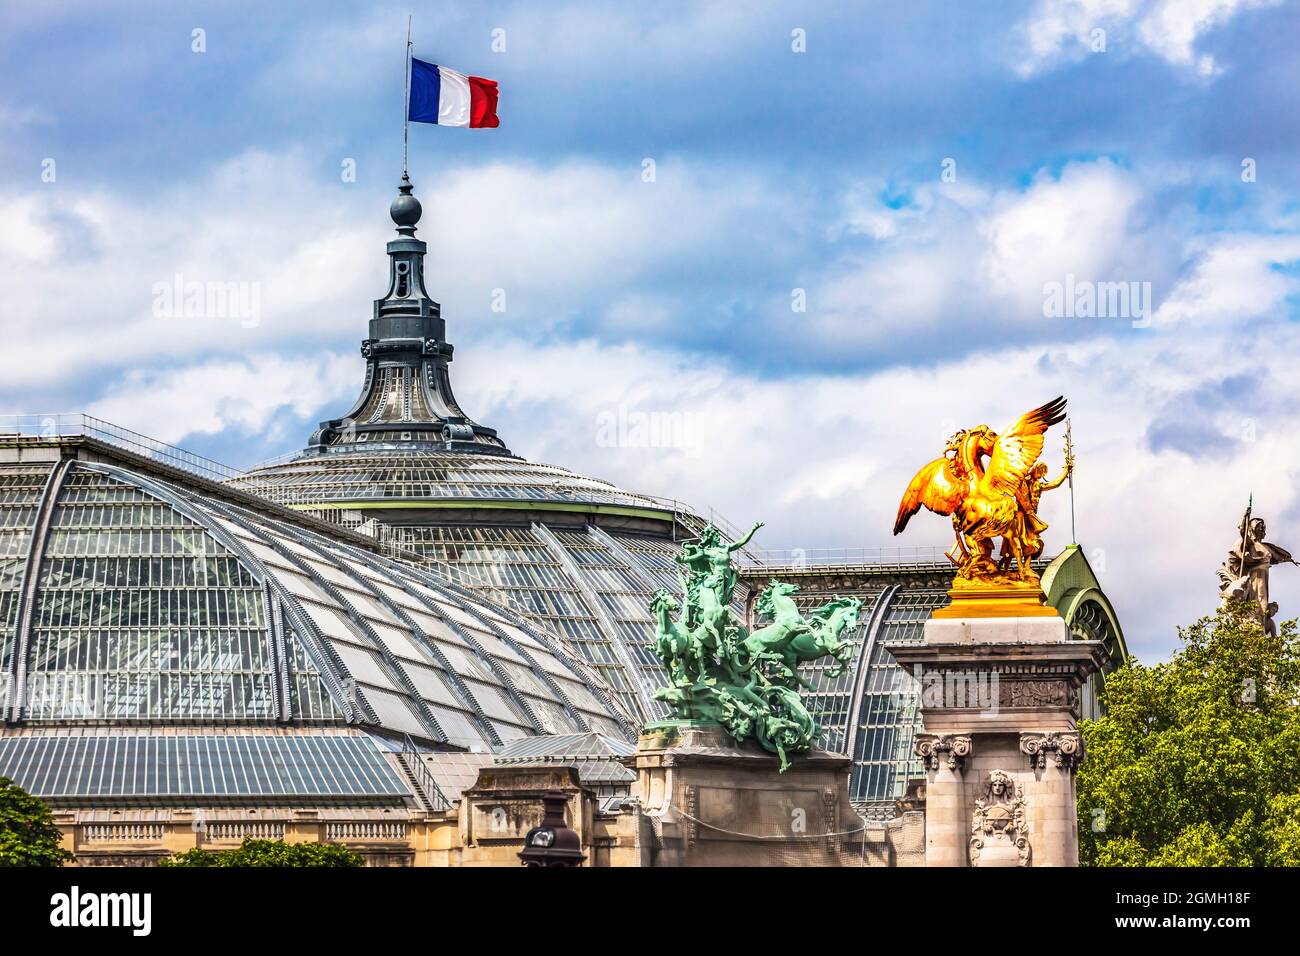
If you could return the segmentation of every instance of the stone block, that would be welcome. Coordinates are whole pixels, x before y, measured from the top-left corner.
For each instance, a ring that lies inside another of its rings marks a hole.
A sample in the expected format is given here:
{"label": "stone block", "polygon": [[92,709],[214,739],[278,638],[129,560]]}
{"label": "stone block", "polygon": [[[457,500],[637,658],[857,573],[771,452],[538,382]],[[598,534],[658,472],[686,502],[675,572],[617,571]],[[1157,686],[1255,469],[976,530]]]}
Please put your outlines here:
{"label": "stone block", "polygon": [[1014,617],[1010,618],[985,618],[929,619],[924,624],[924,641],[931,644],[997,644],[1002,643],[1021,644],[1060,643],[1069,640],[1069,632],[1065,620],[1059,617]]}
{"label": "stone block", "polygon": [[655,834],[652,866],[824,866],[864,864],[867,825],[849,806],[848,782],[851,760],[847,756],[815,750],[790,756],[792,765],[785,773],[779,773],[779,759],[751,742],[736,745],[721,728],[692,726],[642,735],[636,753],[624,760],[638,775],[632,790]]}

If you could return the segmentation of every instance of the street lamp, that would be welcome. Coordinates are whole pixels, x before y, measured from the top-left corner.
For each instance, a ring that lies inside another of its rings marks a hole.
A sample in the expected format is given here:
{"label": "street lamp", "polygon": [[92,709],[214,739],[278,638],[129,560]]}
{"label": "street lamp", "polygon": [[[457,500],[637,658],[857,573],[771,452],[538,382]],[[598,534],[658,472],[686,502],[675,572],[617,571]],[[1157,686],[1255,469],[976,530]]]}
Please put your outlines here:
{"label": "street lamp", "polygon": [[565,811],[567,800],[565,793],[558,791],[548,791],[543,794],[543,818],[540,825],[529,830],[524,840],[524,848],[518,855],[524,866],[555,867],[577,867],[584,861],[579,834],[565,823]]}

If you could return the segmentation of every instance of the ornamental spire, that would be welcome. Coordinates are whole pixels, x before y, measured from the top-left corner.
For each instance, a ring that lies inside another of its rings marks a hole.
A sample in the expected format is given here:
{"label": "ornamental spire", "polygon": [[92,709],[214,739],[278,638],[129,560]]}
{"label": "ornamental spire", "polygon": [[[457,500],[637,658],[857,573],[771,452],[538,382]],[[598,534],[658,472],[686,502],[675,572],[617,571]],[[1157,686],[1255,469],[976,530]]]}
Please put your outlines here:
{"label": "ornamental spire", "polygon": [[430,297],[425,286],[424,263],[428,245],[414,236],[423,211],[405,171],[389,213],[399,235],[388,242],[389,280],[385,294],[374,301],[368,336],[360,346],[367,367],[361,395],[343,417],[322,422],[309,441],[310,450],[320,453],[339,451],[430,449],[510,454],[493,429],[473,423],[458,406],[451,388],[448,368],[453,353],[438,304]]}

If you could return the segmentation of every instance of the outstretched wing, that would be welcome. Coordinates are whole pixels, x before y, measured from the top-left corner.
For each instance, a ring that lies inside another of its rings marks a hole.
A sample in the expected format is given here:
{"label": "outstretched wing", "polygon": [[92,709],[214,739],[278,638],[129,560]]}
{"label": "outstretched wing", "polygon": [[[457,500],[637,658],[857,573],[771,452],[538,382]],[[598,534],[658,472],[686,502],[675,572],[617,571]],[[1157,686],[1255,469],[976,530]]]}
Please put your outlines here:
{"label": "outstretched wing", "polygon": [[966,486],[955,471],[949,458],[941,457],[924,466],[911,481],[900,504],[893,532],[896,535],[902,532],[910,519],[923,506],[938,514],[949,515],[960,505],[966,494]]}
{"label": "outstretched wing", "polygon": [[986,473],[987,484],[994,490],[1014,494],[1024,478],[1028,476],[1042,451],[1044,443],[1044,434],[1049,427],[1064,420],[1066,400],[1062,397],[1057,398],[1027,413],[1002,432],[993,448]]}

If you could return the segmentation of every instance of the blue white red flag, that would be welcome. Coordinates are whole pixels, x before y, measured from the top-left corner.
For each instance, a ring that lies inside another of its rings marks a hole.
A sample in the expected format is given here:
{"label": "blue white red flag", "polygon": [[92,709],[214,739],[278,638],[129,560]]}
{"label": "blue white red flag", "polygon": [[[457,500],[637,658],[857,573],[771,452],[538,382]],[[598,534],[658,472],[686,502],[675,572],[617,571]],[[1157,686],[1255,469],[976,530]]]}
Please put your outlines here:
{"label": "blue white red flag", "polygon": [[494,128],[500,126],[497,115],[498,89],[496,81],[463,74],[449,68],[412,58],[408,107],[408,119],[413,122],[433,123],[438,125],[477,128]]}

